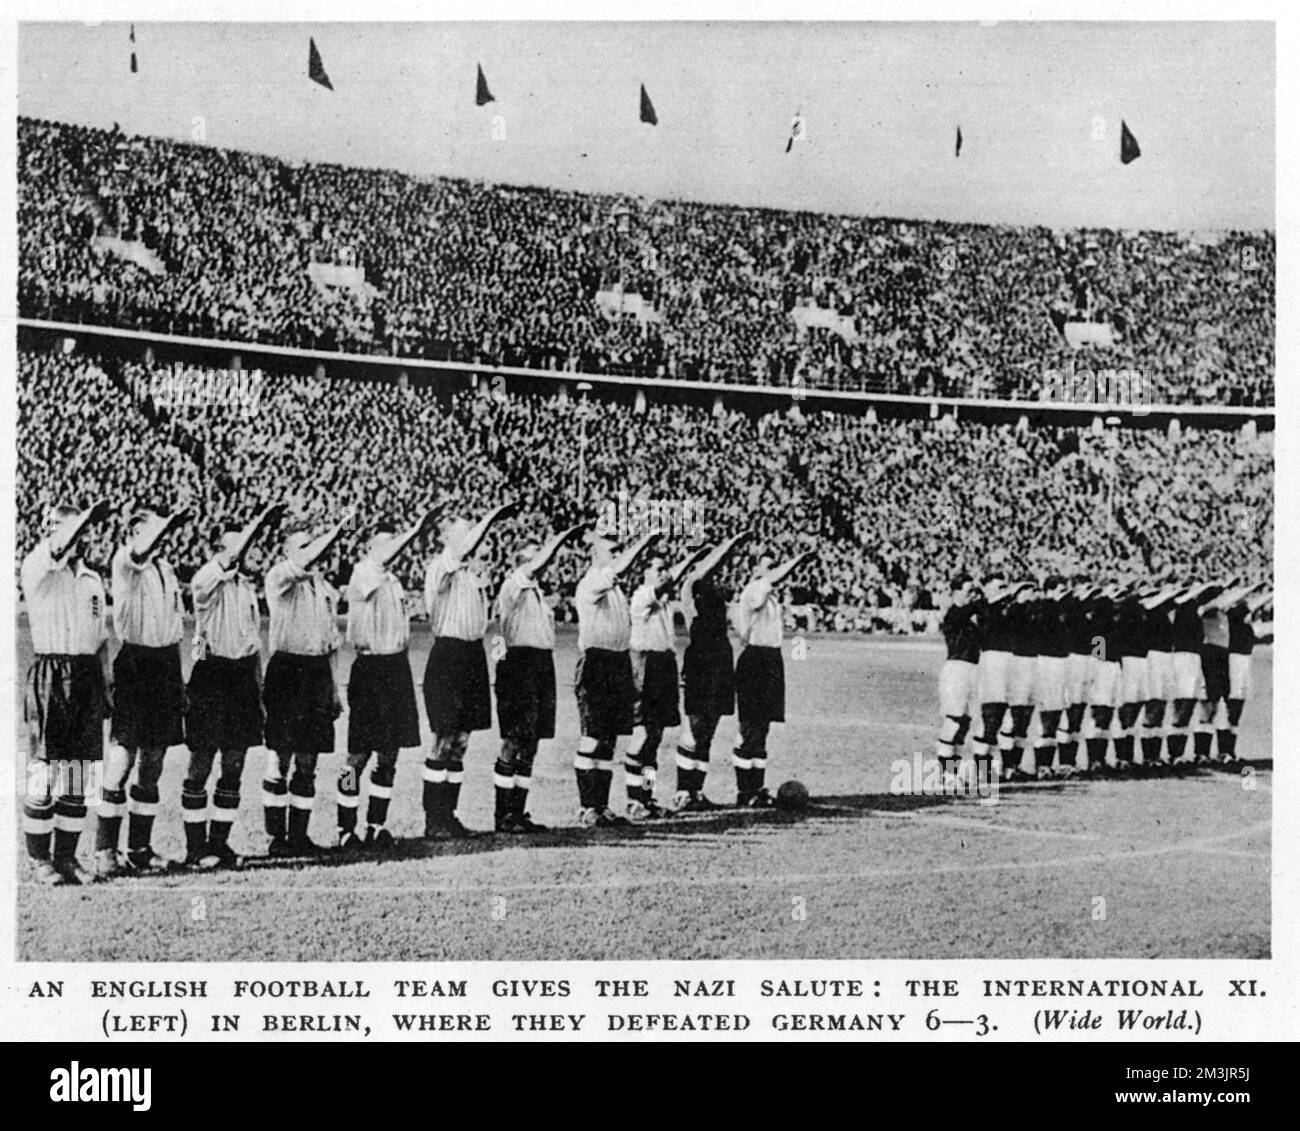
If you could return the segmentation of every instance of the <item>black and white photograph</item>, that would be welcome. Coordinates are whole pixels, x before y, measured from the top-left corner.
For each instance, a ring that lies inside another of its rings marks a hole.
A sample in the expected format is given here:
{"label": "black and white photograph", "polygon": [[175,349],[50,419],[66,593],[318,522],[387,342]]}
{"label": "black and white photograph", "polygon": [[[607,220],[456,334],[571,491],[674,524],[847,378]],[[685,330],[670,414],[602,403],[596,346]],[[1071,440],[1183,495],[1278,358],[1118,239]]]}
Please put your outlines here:
{"label": "black and white photograph", "polygon": [[1277,25],[1267,20],[887,19],[717,19],[408,19],[322,5],[320,20],[223,16],[21,19],[14,30],[16,88],[12,458],[11,812],[5,883],[14,962],[103,970],[160,962],[203,980],[217,963],[418,963],[427,976],[484,963],[710,962],[727,979],[744,963],[1003,962],[995,979],[1110,960],[1164,988],[1167,962],[1277,958],[1273,844],[1277,299]]}

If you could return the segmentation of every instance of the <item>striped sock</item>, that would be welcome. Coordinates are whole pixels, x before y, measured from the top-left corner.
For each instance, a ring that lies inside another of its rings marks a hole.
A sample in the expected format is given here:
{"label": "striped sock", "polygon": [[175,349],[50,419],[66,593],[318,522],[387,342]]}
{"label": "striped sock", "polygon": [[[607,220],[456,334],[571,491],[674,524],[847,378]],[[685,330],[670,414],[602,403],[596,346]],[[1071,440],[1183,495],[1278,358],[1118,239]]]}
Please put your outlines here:
{"label": "striped sock", "polygon": [[83,798],[79,795],[66,795],[56,800],[53,809],[53,837],[52,858],[56,865],[71,863],[75,857],[75,853],[84,825],[87,810]]}
{"label": "striped sock", "polygon": [[122,819],[126,809],[126,793],[124,789],[105,789],[101,793],[101,799],[98,809],[96,833],[96,849],[100,851],[110,850],[116,851],[119,845]]}
{"label": "striped sock", "polygon": [[341,835],[354,832],[357,824],[359,801],[359,785],[355,768],[346,764],[340,770],[336,790],[336,800],[338,829]]}
{"label": "striped sock", "polygon": [[201,852],[207,843],[207,817],[208,797],[205,790],[193,790],[183,789],[181,794],[182,814],[188,856],[194,856]]}
{"label": "striped sock", "polygon": [[314,783],[296,779],[290,782],[289,793],[289,806],[287,818],[287,831],[289,842],[308,840],[308,828],[314,804]]}
{"label": "striped sock", "polygon": [[262,799],[264,808],[265,831],[273,840],[283,840],[286,836],[286,821],[288,800],[287,795],[287,783],[282,779],[265,779],[263,783]]}
{"label": "striped sock", "polygon": [[131,786],[128,807],[128,852],[143,852],[150,849],[153,824],[157,812],[159,797],[157,786],[142,786],[137,783]]}
{"label": "striped sock", "polygon": [[51,838],[54,825],[54,807],[52,801],[46,800],[38,802],[28,802],[24,805],[23,824],[26,845],[29,857],[36,861],[49,861]]}
{"label": "striped sock", "polygon": [[224,789],[218,786],[213,795],[213,807],[210,814],[209,831],[209,843],[214,846],[222,846],[228,843],[229,833],[236,818],[240,800],[240,792],[238,788]]}
{"label": "striped sock", "polygon": [[383,828],[386,824],[393,789],[394,769],[381,770],[377,767],[371,771],[367,807],[367,824],[373,828]]}
{"label": "striped sock", "polygon": [[575,777],[579,798],[580,807],[584,809],[596,808],[596,794],[594,778],[595,772],[595,761],[590,755],[580,752],[574,756]]}

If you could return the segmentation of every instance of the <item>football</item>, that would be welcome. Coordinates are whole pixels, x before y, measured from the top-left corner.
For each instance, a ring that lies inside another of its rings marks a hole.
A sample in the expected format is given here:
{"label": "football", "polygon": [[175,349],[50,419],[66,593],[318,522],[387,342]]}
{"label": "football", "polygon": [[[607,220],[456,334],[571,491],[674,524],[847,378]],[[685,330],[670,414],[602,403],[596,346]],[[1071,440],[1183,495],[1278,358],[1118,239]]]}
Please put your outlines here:
{"label": "football", "polygon": [[778,807],[789,810],[802,810],[808,807],[809,801],[809,794],[807,788],[799,780],[790,780],[785,782],[779,787],[776,797]]}

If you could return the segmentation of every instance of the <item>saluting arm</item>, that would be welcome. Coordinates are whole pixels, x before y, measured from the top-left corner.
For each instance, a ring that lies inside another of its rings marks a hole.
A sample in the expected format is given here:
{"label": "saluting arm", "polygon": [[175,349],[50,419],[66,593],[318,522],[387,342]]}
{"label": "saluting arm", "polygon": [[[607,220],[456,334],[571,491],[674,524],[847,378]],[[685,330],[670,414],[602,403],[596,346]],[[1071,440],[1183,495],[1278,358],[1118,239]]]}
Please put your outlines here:
{"label": "saluting arm", "polygon": [[427,510],[412,527],[395,537],[383,551],[376,556],[380,565],[387,566],[397,558],[419,537],[431,527],[443,508],[438,506]]}
{"label": "saluting arm", "polygon": [[770,572],[765,579],[773,588],[778,586],[800,566],[816,557],[816,552],[810,550],[802,553]]}
{"label": "saluting arm", "polygon": [[714,574],[732,554],[738,545],[752,535],[752,530],[744,529],[723,541],[711,550],[698,566],[695,572],[695,578],[705,578]]}
{"label": "saluting arm", "polygon": [[520,508],[519,502],[509,501],[488,512],[470,531],[460,555],[464,559],[472,557],[493,525],[502,519],[518,512]]}
{"label": "saluting arm", "polygon": [[188,511],[181,511],[163,518],[157,523],[141,532],[131,544],[130,557],[137,566],[141,565],[149,559],[166,536],[190,520],[192,516]]}
{"label": "saluting arm", "polygon": [[347,520],[343,519],[302,549],[293,559],[296,565],[303,569],[308,569],[318,561],[333,545],[338,539]]}
{"label": "saluting arm", "polygon": [[242,561],[251,545],[262,531],[280,520],[286,512],[287,504],[277,503],[266,508],[241,530],[237,541],[230,551],[217,554],[225,569],[235,568]]}
{"label": "saluting arm", "polygon": [[611,565],[612,571],[616,577],[621,577],[629,571],[637,559],[650,545],[661,537],[660,531],[649,531],[641,536],[619,556],[614,559]]}
{"label": "saluting arm", "polygon": [[669,570],[656,588],[656,597],[665,597],[677,589],[688,570],[708,552],[708,546],[699,546]]}
{"label": "saluting arm", "polygon": [[554,535],[531,561],[520,568],[532,578],[542,573],[551,563],[561,546],[581,533],[594,526],[594,521],[589,520],[574,525]]}
{"label": "saluting arm", "polygon": [[1274,594],[1271,590],[1267,590],[1258,594],[1247,602],[1248,613],[1252,614],[1269,604],[1274,600]]}
{"label": "saluting arm", "polygon": [[88,509],[75,516],[71,516],[62,523],[50,538],[50,547],[52,555],[55,559],[62,559],[84,535],[91,525],[104,521],[112,510],[107,500],[99,500]]}

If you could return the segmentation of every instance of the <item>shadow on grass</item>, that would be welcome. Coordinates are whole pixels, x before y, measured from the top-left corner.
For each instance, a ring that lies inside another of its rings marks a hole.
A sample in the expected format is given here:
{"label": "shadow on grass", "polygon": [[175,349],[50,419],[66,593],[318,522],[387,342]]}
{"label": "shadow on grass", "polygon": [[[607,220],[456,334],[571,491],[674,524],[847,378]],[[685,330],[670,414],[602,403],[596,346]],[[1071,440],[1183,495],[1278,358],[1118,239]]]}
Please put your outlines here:
{"label": "shadow on grass", "polygon": [[[324,847],[318,854],[290,857],[247,856],[243,871],[298,871],[309,869],[349,867],[366,864],[470,856],[510,850],[582,849],[667,844],[686,838],[718,837],[751,829],[776,829],[817,821],[852,821],[940,809],[966,814],[986,808],[977,795],[872,793],[828,795],[813,798],[804,809],[777,808],[762,810],[723,807],[713,811],[680,815],[613,828],[594,829],[566,826],[535,834],[499,834],[487,831],[465,840],[396,839],[389,851],[379,854],[363,851],[342,852]],[[1201,779],[1205,780],[1240,775],[1246,767],[1256,772],[1272,769],[1272,759],[1226,765],[1204,764],[1162,768],[1153,772],[999,784],[998,796],[1068,795],[1098,783]],[[173,879],[186,873],[173,872],[139,879]]]}

